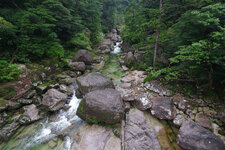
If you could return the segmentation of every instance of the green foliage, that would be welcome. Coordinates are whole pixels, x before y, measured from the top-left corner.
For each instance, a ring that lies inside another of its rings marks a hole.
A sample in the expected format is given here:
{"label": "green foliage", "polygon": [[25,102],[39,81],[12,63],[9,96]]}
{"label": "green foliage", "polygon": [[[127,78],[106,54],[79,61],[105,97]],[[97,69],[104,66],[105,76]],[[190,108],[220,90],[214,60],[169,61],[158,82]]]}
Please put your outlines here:
{"label": "green foliage", "polygon": [[[161,24],[158,24],[159,5],[159,1],[141,0],[143,1],[132,1],[126,10],[125,17],[125,25],[122,29],[122,35],[125,41],[137,49],[141,47],[149,47],[146,51],[145,57],[148,58],[144,61],[151,67],[148,67],[149,74],[145,81],[156,79],[164,79],[168,81],[180,81],[186,84],[190,83],[208,91],[217,92],[223,100],[225,97],[224,93],[225,85],[225,50],[225,27],[224,29],[225,21],[225,4],[220,0],[213,1],[211,0],[202,0],[197,2],[196,0],[181,1],[177,0],[163,0],[163,7]],[[158,55],[162,55],[169,61],[169,64],[161,64],[159,56],[158,56],[157,65],[154,71],[151,65],[153,57],[153,53],[155,41],[155,34],[156,29],[160,29],[160,33]]]}
{"label": "green foliage", "polygon": [[81,1],[75,0],[67,0],[63,1],[61,0],[21,1],[15,0],[17,1],[2,1],[0,7],[0,47],[1,51],[0,56],[1,60],[13,61],[14,62],[26,63],[39,61],[44,58],[52,59],[53,58],[63,58],[67,50],[70,51],[81,49],[91,49],[91,47],[99,43],[102,37],[102,30],[107,31],[111,30],[115,26],[116,0],[85,0]]}
{"label": "green foliage", "polygon": [[134,61],[136,62],[132,63],[130,67],[131,67],[137,70],[145,70],[147,66],[142,62],[140,61]]}
{"label": "green foliage", "polygon": [[89,37],[84,33],[79,33],[77,34],[69,41],[68,46],[71,50],[71,48],[76,49],[91,49],[90,47],[91,43]]}
{"label": "green foliage", "polygon": [[13,80],[17,79],[18,75],[23,71],[20,69],[18,69],[17,65],[13,64],[6,63],[8,62],[6,61],[0,60],[0,82],[4,82]]}

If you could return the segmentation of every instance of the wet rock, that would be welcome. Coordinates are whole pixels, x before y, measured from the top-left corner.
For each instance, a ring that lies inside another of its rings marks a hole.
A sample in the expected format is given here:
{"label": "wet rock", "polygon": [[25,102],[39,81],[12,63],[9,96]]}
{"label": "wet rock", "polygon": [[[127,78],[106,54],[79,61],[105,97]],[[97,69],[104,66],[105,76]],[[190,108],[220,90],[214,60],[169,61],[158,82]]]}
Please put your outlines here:
{"label": "wet rock", "polygon": [[86,66],[84,62],[73,62],[69,64],[72,69],[72,70],[77,71],[85,72],[84,71],[86,70]]}
{"label": "wet rock", "polygon": [[168,90],[164,89],[161,85],[160,87],[160,84],[155,81],[150,81],[152,82],[146,82],[144,86],[146,86],[144,87],[154,92],[159,94],[161,96],[170,96],[171,94]]}
{"label": "wet rock", "polygon": [[212,129],[211,121],[210,120],[207,116],[202,113],[198,113],[195,118],[195,121],[200,125],[203,127],[210,129]]}
{"label": "wet rock", "polygon": [[102,74],[98,73],[89,73],[88,75],[79,77],[78,76],[77,81],[78,89],[77,89],[80,93],[84,95],[85,94],[92,91],[101,89],[110,88],[114,88],[114,84],[113,84],[112,80],[111,80],[108,78],[103,76]]}
{"label": "wet rock", "polygon": [[132,52],[128,52],[125,56],[124,60],[126,65],[126,66],[130,66],[131,64],[135,62],[135,58]]}
{"label": "wet rock", "polygon": [[91,64],[93,60],[93,57],[92,57],[90,52],[86,50],[79,50],[74,57],[73,61],[80,62],[84,62],[86,64]]}
{"label": "wet rock", "polygon": [[208,130],[202,127],[196,123],[192,121],[187,121],[183,123],[179,131],[178,138],[178,143],[183,149],[192,150],[201,150],[199,149],[206,150],[223,150],[225,149],[225,145],[223,141],[214,134]]}
{"label": "wet rock", "polygon": [[159,119],[171,120],[175,118],[176,114],[176,109],[174,107],[172,98],[168,97],[157,97],[152,99],[152,103],[153,103],[151,111],[152,115],[156,116]]}
{"label": "wet rock", "polygon": [[144,94],[139,96],[138,96],[135,101],[135,104],[137,108],[143,111],[151,108],[152,106],[152,104],[148,97],[148,94]]}
{"label": "wet rock", "polygon": [[143,112],[137,109],[131,109],[129,113],[128,113],[126,126],[125,127],[124,136],[124,140],[125,150],[161,150],[160,145],[154,130],[152,126],[149,124],[147,122]]}
{"label": "wet rock", "polygon": [[39,111],[36,106],[37,105],[31,104],[33,105],[24,106],[23,108],[24,112],[22,118],[21,117],[20,122],[21,124],[25,124],[33,122],[38,120],[42,118],[43,117],[39,115]]}
{"label": "wet rock", "polygon": [[102,90],[96,90],[89,93],[85,95],[84,99],[81,102],[79,106],[77,111],[77,115],[84,120],[90,123],[96,123],[103,122],[109,124],[114,124],[119,122],[123,119],[124,111],[124,105],[121,98],[120,93],[114,89],[106,89]]}
{"label": "wet rock", "polygon": [[4,126],[4,127],[0,129],[0,141],[8,141],[10,137],[14,134],[19,127],[19,123],[15,122],[10,123],[12,124],[8,124]]}
{"label": "wet rock", "polygon": [[61,107],[62,109],[67,100],[67,95],[58,91],[59,90],[53,89],[49,89],[51,90],[48,90],[46,94],[43,95],[42,104],[48,111],[56,111],[61,109]]}

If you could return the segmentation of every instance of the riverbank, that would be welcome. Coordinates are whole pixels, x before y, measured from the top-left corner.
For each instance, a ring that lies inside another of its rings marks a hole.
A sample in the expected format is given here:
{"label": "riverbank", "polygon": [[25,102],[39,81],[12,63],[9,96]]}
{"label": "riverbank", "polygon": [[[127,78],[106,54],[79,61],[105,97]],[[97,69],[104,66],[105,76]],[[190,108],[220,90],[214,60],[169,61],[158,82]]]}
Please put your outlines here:
{"label": "riverbank", "polygon": [[[223,116],[214,103],[207,104],[203,99],[187,98],[178,93],[173,93],[158,81],[143,82],[146,77],[146,72],[129,69],[126,65],[127,62],[133,61],[135,57],[142,58],[130,52],[122,54],[121,47],[122,42],[117,30],[113,30],[112,33],[108,34],[96,52],[100,55],[93,58],[89,52],[84,50],[78,51],[74,59],[69,61],[69,64],[73,70],[55,75],[56,84],[32,83],[34,95],[27,97],[26,101],[39,97],[40,99],[35,103],[31,102],[19,107],[13,116],[12,122],[7,122],[0,130],[1,136],[9,135],[5,142],[0,145],[0,149],[6,150],[11,149],[41,149],[45,150],[52,149],[59,150],[63,149],[82,150],[112,150],[149,149],[167,149],[171,150],[188,149],[190,145],[199,146],[203,148],[209,149],[212,145],[219,148],[223,147],[225,139],[223,134],[224,128]],[[85,114],[83,121],[77,115],[77,107],[81,113]],[[2,110],[3,117],[9,111],[11,106]],[[201,142],[207,142],[211,137],[212,143],[201,145]],[[25,118],[30,117],[25,124],[20,123]],[[20,110],[28,107],[22,115]],[[21,125],[23,126],[14,128],[13,124]],[[196,126],[193,131],[189,126]],[[82,103],[77,97],[83,98]],[[198,125],[189,120],[197,121]],[[105,117],[105,115],[112,115],[112,117]],[[192,139],[198,138],[197,142]],[[200,134],[203,132],[207,133],[204,135]],[[189,143],[184,142],[189,139]],[[29,90],[28,95],[32,92]],[[221,104],[219,107],[224,108]],[[90,99],[90,103],[86,102]],[[17,100],[18,103],[22,100]]]}

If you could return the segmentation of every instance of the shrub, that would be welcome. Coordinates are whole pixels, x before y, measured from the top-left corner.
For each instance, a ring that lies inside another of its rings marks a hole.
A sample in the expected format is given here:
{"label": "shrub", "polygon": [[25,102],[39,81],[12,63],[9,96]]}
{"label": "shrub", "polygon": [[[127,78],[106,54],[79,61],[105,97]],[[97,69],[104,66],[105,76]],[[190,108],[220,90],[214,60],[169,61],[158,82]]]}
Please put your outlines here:
{"label": "shrub", "polygon": [[10,64],[6,61],[2,60],[0,60],[0,82],[4,82],[8,81],[15,80],[22,71],[21,68],[20,70],[16,64]]}

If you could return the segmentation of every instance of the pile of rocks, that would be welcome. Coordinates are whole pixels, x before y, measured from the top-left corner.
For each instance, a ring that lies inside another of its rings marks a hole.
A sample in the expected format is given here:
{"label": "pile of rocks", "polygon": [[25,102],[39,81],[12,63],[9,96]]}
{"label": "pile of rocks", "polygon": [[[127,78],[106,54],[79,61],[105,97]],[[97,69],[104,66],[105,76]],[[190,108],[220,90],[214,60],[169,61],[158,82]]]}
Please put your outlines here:
{"label": "pile of rocks", "polygon": [[105,40],[104,38],[99,47],[99,50],[97,50],[98,53],[103,54],[109,54],[114,48],[114,46],[117,42],[121,42],[122,40],[120,35],[119,34],[119,29],[113,29],[112,32],[107,34]]}
{"label": "pile of rocks", "polygon": [[[155,141],[150,139],[148,143],[154,146],[149,146],[143,143],[147,147],[142,147],[138,138],[143,139],[141,138],[148,139],[148,137],[137,136],[146,134],[136,133],[135,127],[130,128],[130,124],[135,123],[139,125],[134,125],[134,127],[138,126],[139,128],[143,125],[138,124],[138,121],[141,120],[140,112],[136,110],[130,108],[132,105],[142,111],[150,113],[154,116],[160,120],[167,120],[171,122],[180,129],[177,139],[178,145],[184,149],[224,149],[225,147],[224,143],[225,139],[224,136],[218,133],[218,127],[222,131],[222,126],[220,127],[216,126],[216,130],[212,124],[212,115],[213,113],[216,117],[215,113],[217,113],[211,109],[211,116],[207,115],[207,111],[204,111],[204,107],[200,110],[200,113],[194,113],[197,115],[195,117],[191,116],[194,110],[196,110],[192,108],[194,107],[190,101],[182,96],[178,95],[172,96],[171,92],[165,88],[158,82],[154,81],[143,83],[143,81],[146,76],[143,71],[128,71],[121,80],[122,84],[116,89],[121,92],[121,94],[126,106],[127,116],[125,127],[125,132],[132,133],[134,134],[130,135],[125,135],[125,140],[128,137],[129,141],[125,141],[125,147],[138,147],[138,149],[151,149],[155,146],[150,141]],[[129,117],[134,117],[138,115],[133,121],[130,121]],[[192,113],[188,112],[193,109]],[[136,141],[140,144],[135,144]]]}
{"label": "pile of rocks", "polygon": [[63,108],[68,101],[68,96],[72,96],[74,87],[72,86],[76,81],[77,76],[78,76],[85,72],[86,66],[91,64],[93,62],[93,58],[90,53],[86,50],[79,50],[74,57],[73,61],[70,61],[69,63],[71,70],[58,75],[51,71],[56,70],[57,66],[52,67],[46,67],[39,71],[43,71],[40,73],[32,72],[27,69],[26,74],[22,74],[20,80],[11,89],[16,91],[12,96],[8,97],[7,96],[7,100],[1,100],[0,109],[0,141],[7,141],[16,131],[21,125],[29,124],[39,120],[47,116],[51,112],[56,112]]}

